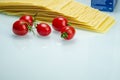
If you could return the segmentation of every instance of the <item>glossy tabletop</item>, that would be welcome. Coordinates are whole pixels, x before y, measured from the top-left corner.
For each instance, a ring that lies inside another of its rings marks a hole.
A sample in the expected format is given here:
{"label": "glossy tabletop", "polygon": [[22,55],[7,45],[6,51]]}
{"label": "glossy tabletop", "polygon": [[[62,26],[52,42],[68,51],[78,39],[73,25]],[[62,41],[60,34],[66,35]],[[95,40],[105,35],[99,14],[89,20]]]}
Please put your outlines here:
{"label": "glossy tabletop", "polygon": [[[118,3],[116,7],[114,12],[109,13],[105,12],[108,14],[112,16],[116,19],[116,23],[115,24],[107,33],[103,34],[97,33],[81,30],[76,29],[76,34],[73,40],[67,41],[63,40],[60,38],[60,34],[53,30],[51,35],[49,37],[45,37],[45,38],[39,36],[35,36],[31,33],[30,33],[24,37],[15,36],[12,32],[12,26],[13,22],[17,20],[19,17],[5,15],[5,14],[0,13],[0,80],[120,80],[120,4],[120,0],[118,0]],[[77,0],[80,2],[89,6],[90,6],[90,0]]]}

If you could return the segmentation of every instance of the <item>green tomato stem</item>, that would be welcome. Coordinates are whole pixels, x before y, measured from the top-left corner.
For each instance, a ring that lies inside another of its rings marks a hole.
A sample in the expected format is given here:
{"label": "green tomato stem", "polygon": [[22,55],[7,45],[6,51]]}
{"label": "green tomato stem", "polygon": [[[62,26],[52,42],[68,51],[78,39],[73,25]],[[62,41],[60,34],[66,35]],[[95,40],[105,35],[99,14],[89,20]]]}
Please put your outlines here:
{"label": "green tomato stem", "polygon": [[28,30],[33,33],[34,36],[35,34],[35,33],[32,27],[33,26],[28,25]]}
{"label": "green tomato stem", "polygon": [[35,34],[35,33],[33,29],[31,29],[31,30],[33,34],[34,36]]}
{"label": "green tomato stem", "polygon": [[37,11],[33,17],[34,21],[33,22],[37,21],[36,20],[36,18],[38,14],[38,13]]}
{"label": "green tomato stem", "polygon": [[70,24],[68,21],[67,26],[71,26],[71,22]]}
{"label": "green tomato stem", "polygon": [[64,39],[68,37],[68,34],[65,32],[61,34],[61,38],[65,38]]}

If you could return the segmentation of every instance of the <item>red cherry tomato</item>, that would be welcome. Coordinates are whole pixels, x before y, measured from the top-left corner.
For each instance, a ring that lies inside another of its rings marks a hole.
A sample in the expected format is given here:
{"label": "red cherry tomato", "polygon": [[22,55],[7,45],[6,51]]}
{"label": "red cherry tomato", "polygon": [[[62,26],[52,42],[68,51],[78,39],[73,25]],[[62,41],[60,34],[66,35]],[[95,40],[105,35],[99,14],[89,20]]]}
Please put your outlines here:
{"label": "red cherry tomato", "polygon": [[68,22],[67,19],[61,16],[58,17],[54,18],[52,22],[53,29],[55,29],[57,31],[61,31],[61,29],[65,27],[65,25],[66,27]]}
{"label": "red cherry tomato", "polygon": [[17,21],[13,24],[13,28],[12,29],[14,34],[21,36],[23,36],[27,34],[28,32],[28,28],[27,27],[28,25],[23,22],[24,21],[19,20]]}
{"label": "red cherry tomato", "polygon": [[61,31],[61,37],[65,39],[65,40],[69,40],[73,38],[75,34],[76,31],[75,30],[72,26],[68,26],[64,27]]}
{"label": "red cherry tomato", "polygon": [[31,26],[33,26],[33,24],[34,20],[32,16],[28,15],[24,15],[20,17],[20,20],[22,20],[26,22]]}
{"label": "red cherry tomato", "polygon": [[51,33],[51,29],[49,25],[45,23],[39,23],[41,24],[37,24],[36,28],[39,35],[43,36],[47,36]]}

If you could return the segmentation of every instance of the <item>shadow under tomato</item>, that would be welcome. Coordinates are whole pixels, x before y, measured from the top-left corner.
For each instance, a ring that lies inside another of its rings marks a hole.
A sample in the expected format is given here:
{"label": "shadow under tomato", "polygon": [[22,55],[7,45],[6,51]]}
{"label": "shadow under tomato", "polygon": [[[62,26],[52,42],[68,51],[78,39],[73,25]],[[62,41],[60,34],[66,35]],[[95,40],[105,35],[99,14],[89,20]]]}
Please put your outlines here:
{"label": "shadow under tomato", "polygon": [[11,35],[13,39],[22,40],[30,39],[31,38],[30,35],[20,36],[13,34]]}
{"label": "shadow under tomato", "polygon": [[46,36],[42,36],[38,34],[36,34],[36,37],[40,39],[50,39],[50,37],[51,35]]}
{"label": "shadow under tomato", "polygon": [[61,38],[61,41],[62,45],[72,45],[76,43],[77,42],[75,38],[74,38],[70,40],[65,40]]}

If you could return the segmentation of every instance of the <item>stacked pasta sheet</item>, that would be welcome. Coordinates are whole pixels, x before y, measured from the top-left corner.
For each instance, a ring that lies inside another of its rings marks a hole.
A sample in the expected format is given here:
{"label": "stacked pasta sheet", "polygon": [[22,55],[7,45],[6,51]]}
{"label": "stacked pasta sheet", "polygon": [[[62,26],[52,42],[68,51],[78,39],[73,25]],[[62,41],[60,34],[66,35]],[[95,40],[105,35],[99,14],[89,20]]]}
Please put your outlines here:
{"label": "stacked pasta sheet", "polygon": [[104,13],[99,11],[99,10],[91,8],[91,7],[84,5],[76,1],[72,0],[0,0],[0,12],[3,12],[10,15],[26,15],[24,14],[31,15],[35,15],[37,13],[36,19],[40,20],[41,21],[51,22],[56,16],[63,16],[67,18],[71,24],[72,25],[77,28],[84,29],[97,32],[101,32],[102,33],[107,31],[113,25],[115,21],[114,18],[113,18],[108,15]]}

